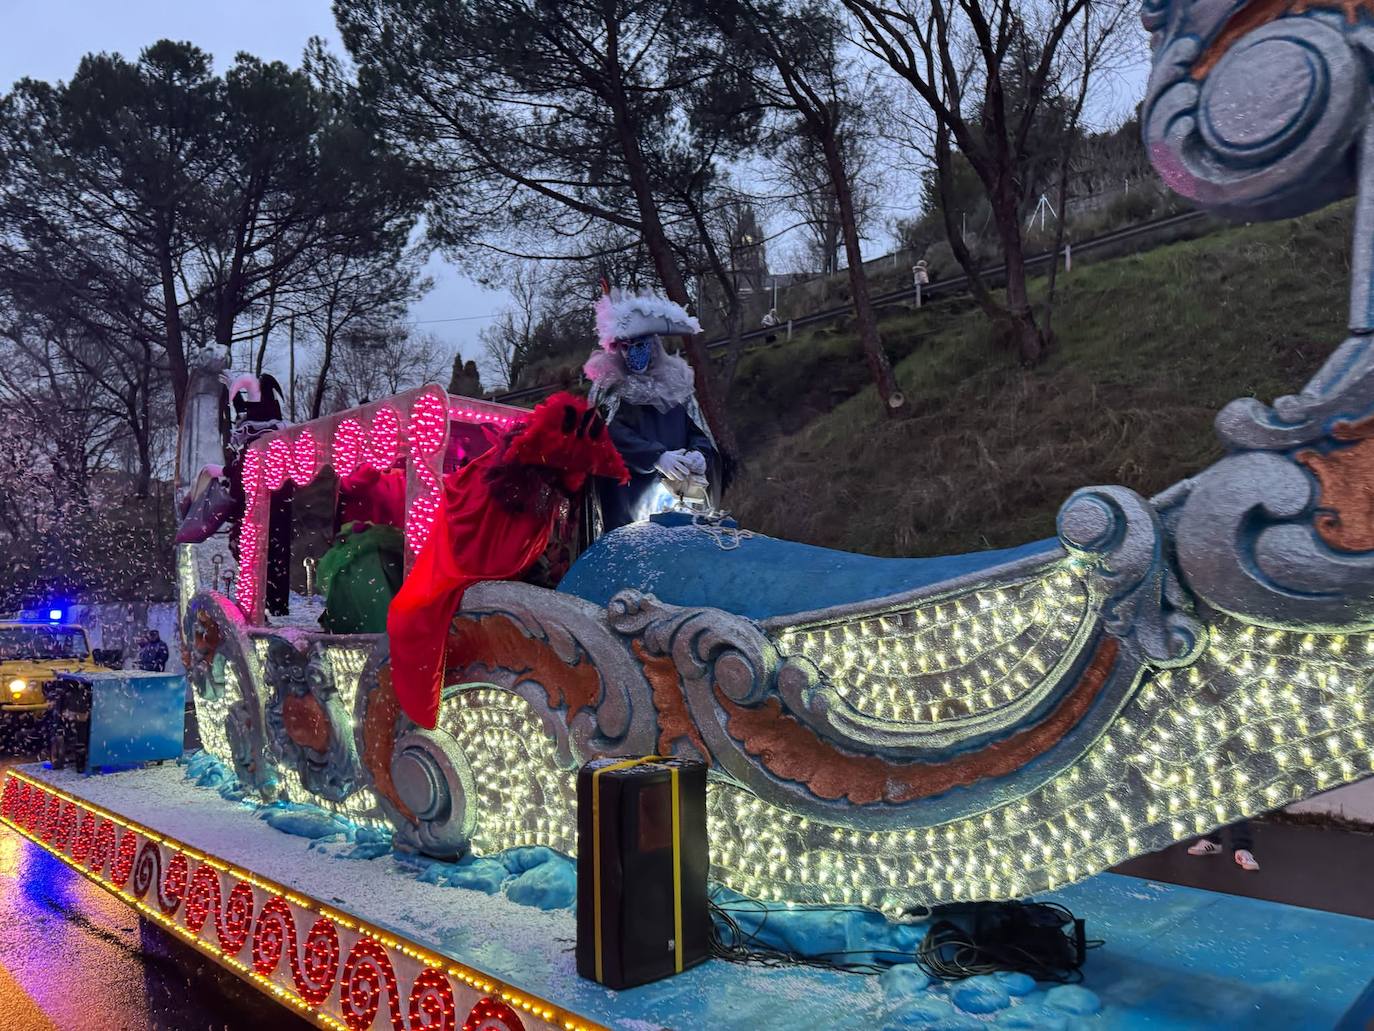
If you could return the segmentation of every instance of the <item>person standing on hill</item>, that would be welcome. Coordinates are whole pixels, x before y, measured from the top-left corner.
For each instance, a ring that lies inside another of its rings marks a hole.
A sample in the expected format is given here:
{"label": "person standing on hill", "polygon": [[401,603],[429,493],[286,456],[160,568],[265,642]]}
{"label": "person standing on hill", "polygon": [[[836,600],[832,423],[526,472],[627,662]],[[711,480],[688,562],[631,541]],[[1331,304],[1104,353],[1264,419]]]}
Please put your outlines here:
{"label": "person standing on hill", "polygon": [[929,282],[928,262],[922,258],[916,262],[913,271],[916,307],[921,307],[923,303],[923,291]]}

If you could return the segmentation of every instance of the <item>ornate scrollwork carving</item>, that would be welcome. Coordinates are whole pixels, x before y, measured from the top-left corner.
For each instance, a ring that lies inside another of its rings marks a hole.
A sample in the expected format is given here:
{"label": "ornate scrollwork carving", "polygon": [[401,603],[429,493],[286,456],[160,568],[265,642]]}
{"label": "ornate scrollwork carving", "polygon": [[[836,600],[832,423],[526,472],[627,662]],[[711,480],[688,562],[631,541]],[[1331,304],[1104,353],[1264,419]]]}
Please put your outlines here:
{"label": "ornate scrollwork carving", "polygon": [[353,716],[354,743],[360,764],[360,777],[374,793],[379,807],[395,829],[399,846],[418,851],[417,817],[405,802],[392,778],[392,765],[396,739],[417,727],[402,711],[391,683],[389,663],[389,647],[386,637],[381,637],[360,674]]}
{"label": "ornate scrollwork carving", "polygon": [[1134,662],[1117,662],[1115,641],[1103,643],[1047,714],[981,750],[932,762],[895,762],[882,754],[903,755],[912,743],[898,724],[878,729],[892,741],[853,736],[841,716],[843,702],[810,660],[781,656],[774,642],[751,620],[718,610],[671,606],[638,591],[626,590],[611,599],[608,617],[613,629],[631,638],[636,653],[668,660],[675,671],[691,725],[715,770],[772,805],[823,823],[864,828],[889,827],[893,818],[932,823],[969,803],[968,797],[930,804],[933,795],[1020,769],[1034,755],[1044,755],[1064,743],[1066,754],[1075,751],[1074,735],[1100,718],[1082,719],[1098,697],[1112,696],[1097,712],[1111,712],[1138,668]]}
{"label": "ornate scrollwork carving", "polygon": [[1158,513],[1152,504],[1133,491],[1121,486],[1099,486],[1078,490],[1062,505],[1058,518],[1059,538],[1068,551],[1091,564],[1094,578],[1104,599],[1102,607],[1105,628],[1121,641],[1126,650],[1142,661],[1161,667],[1184,666],[1194,660],[1206,643],[1206,626],[1194,615],[1192,599],[1182,586],[1172,564],[1170,543]]}
{"label": "ornate scrollwork carving", "polygon": [[252,645],[245,621],[236,606],[214,591],[197,593],[186,607],[182,623],[183,638],[189,641],[193,663],[188,675],[194,687],[197,717],[205,746],[223,761],[232,761],[242,786],[269,800],[276,797],[278,780],[265,728],[262,695],[264,688],[250,656]]}
{"label": "ornate scrollwork carving", "polygon": [[541,717],[569,767],[594,755],[653,753],[658,729],[650,689],[643,671],[621,640],[608,629],[603,609],[581,599],[519,583],[492,583],[471,587],[455,620],[455,635],[462,634],[463,643],[456,650],[468,652],[475,659],[464,668],[450,671],[450,683],[483,682],[502,687],[522,696]]}
{"label": "ornate scrollwork carving", "polygon": [[405,821],[397,830],[403,845],[427,855],[445,859],[459,858],[467,852],[476,819],[470,800],[474,797],[474,778],[464,751],[465,742],[458,741],[449,735],[411,727],[400,731],[395,742],[390,771],[395,790],[415,817],[415,822]]}
{"label": "ornate scrollwork carving", "polygon": [[1211,606],[1250,622],[1290,629],[1361,630],[1374,626],[1374,553],[1338,553],[1321,540],[1314,530],[1315,486],[1313,478],[1289,456],[1265,451],[1230,455],[1197,477],[1178,518],[1175,535],[1178,558],[1187,585]]}
{"label": "ornate scrollwork carving", "polygon": [[1374,410],[1374,338],[1363,334],[1347,338],[1299,394],[1279,397],[1271,407],[1254,398],[1238,398],[1225,406],[1215,420],[1216,433],[1227,450],[1256,450],[1283,451],[1323,440],[1336,420],[1363,416]]}
{"label": "ornate scrollwork carving", "polygon": [[1338,13],[1284,18],[1254,27],[1231,17],[1234,6],[1198,3],[1187,5],[1176,18],[1168,19],[1167,5],[1150,3],[1143,13],[1143,23],[1157,35],[1154,65],[1144,107],[1143,131],[1153,162],[1170,188],[1203,206],[1245,217],[1282,217],[1314,210],[1351,192],[1350,165],[1345,159],[1368,115],[1369,98],[1363,61],[1346,39]]}
{"label": "ornate scrollwork carving", "polygon": [[325,644],[304,639],[296,641],[275,634],[268,639],[263,672],[270,694],[265,710],[266,724],[276,755],[295,769],[305,790],[334,802],[342,802],[358,789],[360,775],[351,724],[351,713],[346,711],[328,661]]}
{"label": "ornate scrollwork carving", "polygon": [[684,609],[660,603],[654,596],[627,589],[614,596],[607,607],[610,626],[623,636],[640,636],[651,653],[674,656],[679,672],[697,679],[712,676],[717,687],[731,700],[742,705],[755,705],[771,693],[782,659],[774,643],[750,621],[715,609]]}
{"label": "ornate scrollwork carving", "polygon": [[1244,217],[1277,218],[1312,211],[1351,193],[1358,193],[1351,279],[1349,324],[1352,334],[1299,394],[1281,397],[1270,406],[1248,397],[1234,401],[1217,416],[1216,431],[1226,449],[1285,450],[1323,438],[1335,418],[1356,419],[1368,414],[1374,380],[1374,352],[1368,335],[1374,331],[1374,210],[1374,149],[1365,47],[1355,34],[1368,31],[1343,13],[1299,5],[1186,3],[1181,0],[1148,0],[1141,21],[1154,36],[1154,65],[1144,107],[1143,131],[1152,161],[1169,187],[1206,208]]}

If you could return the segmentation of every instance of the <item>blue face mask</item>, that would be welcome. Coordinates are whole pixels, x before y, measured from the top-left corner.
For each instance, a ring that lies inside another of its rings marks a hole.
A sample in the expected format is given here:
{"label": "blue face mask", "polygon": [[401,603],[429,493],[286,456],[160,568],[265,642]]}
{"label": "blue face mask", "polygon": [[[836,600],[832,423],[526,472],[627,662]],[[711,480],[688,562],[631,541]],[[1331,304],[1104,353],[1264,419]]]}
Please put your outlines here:
{"label": "blue face mask", "polygon": [[653,345],[656,339],[652,336],[644,336],[633,339],[624,347],[624,357],[628,370],[633,373],[642,373],[649,367],[653,354]]}

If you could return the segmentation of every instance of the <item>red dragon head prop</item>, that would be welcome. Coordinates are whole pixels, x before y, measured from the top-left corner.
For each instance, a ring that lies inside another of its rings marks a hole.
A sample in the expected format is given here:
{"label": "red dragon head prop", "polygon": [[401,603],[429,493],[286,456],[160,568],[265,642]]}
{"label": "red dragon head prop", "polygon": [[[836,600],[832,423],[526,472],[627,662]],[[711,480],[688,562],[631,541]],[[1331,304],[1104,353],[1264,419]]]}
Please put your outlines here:
{"label": "red dragon head prop", "polygon": [[584,399],[562,391],[541,403],[524,423],[509,433],[494,455],[485,475],[494,500],[508,509],[545,511],[555,490],[571,495],[583,487],[590,476],[606,477],[622,484],[629,481],[629,473],[598,412]]}

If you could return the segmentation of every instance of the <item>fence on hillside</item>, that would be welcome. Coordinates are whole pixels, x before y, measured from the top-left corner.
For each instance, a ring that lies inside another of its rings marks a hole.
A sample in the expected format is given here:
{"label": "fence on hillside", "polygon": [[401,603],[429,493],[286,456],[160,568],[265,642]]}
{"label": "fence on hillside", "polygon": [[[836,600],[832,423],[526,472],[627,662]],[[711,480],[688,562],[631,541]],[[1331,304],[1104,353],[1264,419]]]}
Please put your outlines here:
{"label": "fence on hillside", "polygon": [[[1075,257],[1123,243],[1146,239],[1208,217],[1204,211],[1189,211],[1147,221],[1075,242],[1067,241],[1064,253],[1066,265]],[[789,339],[796,330],[813,327],[852,314],[852,304],[846,303],[742,333],[741,340],[745,346],[782,337]],[[962,274],[929,283],[921,288],[922,303],[953,297],[968,292],[969,276]],[[508,404],[538,398],[558,389],[557,385],[545,384],[499,394],[493,399]],[[915,300],[917,291],[914,285],[877,295],[872,298],[875,309]],[[1047,267],[1055,255],[1052,250],[1025,257],[1024,264],[1029,271]],[[981,271],[983,278],[995,286],[1005,271],[1005,264],[984,267]],[[731,338],[722,336],[706,342],[708,351],[723,348],[731,343]]]}

